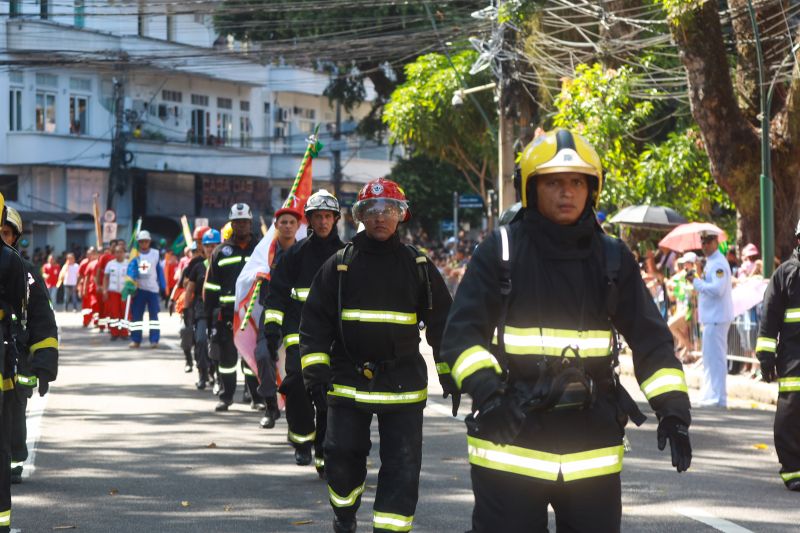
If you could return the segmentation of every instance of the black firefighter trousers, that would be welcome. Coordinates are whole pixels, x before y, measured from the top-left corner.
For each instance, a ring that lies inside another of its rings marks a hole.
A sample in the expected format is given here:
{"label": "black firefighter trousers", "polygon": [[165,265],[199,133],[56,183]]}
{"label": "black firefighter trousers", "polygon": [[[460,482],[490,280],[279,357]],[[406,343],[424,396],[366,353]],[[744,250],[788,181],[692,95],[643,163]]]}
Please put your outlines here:
{"label": "black firefighter trousers", "polygon": [[795,392],[783,392],[779,393],[778,401],[774,423],[774,439],[776,450],[781,467],[780,473],[785,484],[800,478],[800,391]]}
{"label": "black firefighter trousers", "polygon": [[561,533],[612,533],[620,531],[621,515],[621,490],[619,473],[565,482],[540,480],[522,475],[471,465],[471,474],[475,503],[472,520],[472,533],[548,533],[548,504],[553,505],[556,521],[556,532]]}
{"label": "black firefighter trousers", "polygon": [[[211,359],[219,362],[217,370],[221,384],[220,400],[232,405],[236,387],[237,375],[237,366],[239,362],[239,354],[233,340],[233,330],[217,329],[216,335],[212,336],[210,351]],[[251,396],[255,401],[259,401],[260,397],[257,392],[258,381],[256,376],[242,360],[241,366],[244,376],[245,385]]]}
{"label": "black firefighter trousers", "polygon": [[286,415],[288,427],[288,439],[295,448],[310,446],[313,442],[314,449],[315,465],[318,469],[324,466],[323,444],[326,431],[327,421],[327,412],[319,412],[315,414],[315,409],[309,393],[305,387],[303,379],[298,345],[293,345],[286,348],[286,358],[285,365],[286,375],[281,384],[279,391],[286,396]]}
{"label": "black firefighter trousers", "polygon": [[[407,409],[398,411],[378,413],[381,463],[374,505],[373,522],[374,531],[395,531],[410,530],[418,498],[419,478],[421,467],[423,410],[419,409]],[[325,466],[331,504],[335,514],[340,520],[349,521],[354,519],[360,504],[367,474],[366,461],[371,447],[370,430],[373,413],[353,406],[329,405],[326,437],[324,443]],[[410,529],[397,529],[405,525]]]}
{"label": "black firefighter trousers", "polygon": [[[10,532],[11,514],[11,443],[13,412],[16,402],[16,391],[12,390],[0,392],[0,516],[0,533],[6,533]],[[2,375],[5,380],[7,375],[14,375],[5,371]]]}

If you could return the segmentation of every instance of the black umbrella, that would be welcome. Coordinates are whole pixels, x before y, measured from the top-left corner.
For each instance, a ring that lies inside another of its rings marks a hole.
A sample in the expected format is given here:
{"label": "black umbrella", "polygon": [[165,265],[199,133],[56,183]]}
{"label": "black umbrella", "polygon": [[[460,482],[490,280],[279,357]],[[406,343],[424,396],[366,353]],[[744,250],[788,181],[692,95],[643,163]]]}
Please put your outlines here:
{"label": "black umbrella", "polygon": [[657,206],[639,205],[626,207],[613,216],[609,221],[611,223],[647,229],[669,229],[687,222],[687,219],[669,207]]}

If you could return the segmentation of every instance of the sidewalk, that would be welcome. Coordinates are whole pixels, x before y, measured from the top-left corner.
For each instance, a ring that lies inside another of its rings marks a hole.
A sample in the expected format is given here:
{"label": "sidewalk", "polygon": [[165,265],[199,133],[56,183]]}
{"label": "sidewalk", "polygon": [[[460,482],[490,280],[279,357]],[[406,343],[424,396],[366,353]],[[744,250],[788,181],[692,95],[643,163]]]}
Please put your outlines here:
{"label": "sidewalk", "polygon": [[[727,393],[729,398],[755,402],[772,405],[777,405],[777,383],[765,383],[759,380],[751,378],[745,375],[727,375]],[[694,363],[684,366],[687,384],[689,388],[699,390],[703,379],[702,359]],[[620,357],[620,374],[633,376],[633,365],[631,353],[622,353]]]}

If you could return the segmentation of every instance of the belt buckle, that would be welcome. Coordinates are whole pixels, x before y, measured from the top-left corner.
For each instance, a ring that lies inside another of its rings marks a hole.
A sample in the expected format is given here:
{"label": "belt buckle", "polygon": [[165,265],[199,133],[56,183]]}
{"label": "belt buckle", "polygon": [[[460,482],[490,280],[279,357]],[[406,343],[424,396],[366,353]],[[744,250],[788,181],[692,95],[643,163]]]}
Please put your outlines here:
{"label": "belt buckle", "polygon": [[361,374],[369,380],[373,379],[376,369],[376,364],[369,362],[360,365],[359,369]]}

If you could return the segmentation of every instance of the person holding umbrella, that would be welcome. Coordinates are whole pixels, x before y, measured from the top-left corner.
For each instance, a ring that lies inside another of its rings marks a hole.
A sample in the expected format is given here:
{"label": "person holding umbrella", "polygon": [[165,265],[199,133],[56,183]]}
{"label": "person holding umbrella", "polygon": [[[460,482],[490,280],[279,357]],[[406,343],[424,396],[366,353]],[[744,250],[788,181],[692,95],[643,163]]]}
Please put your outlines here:
{"label": "person holding umbrella", "polygon": [[690,271],[685,278],[691,281],[698,294],[698,302],[699,320],[703,326],[702,349],[704,376],[700,400],[697,404],[698,407],[718,406],[723,408],[727,406],[726,382],[727,370],[727,335],[733,316],[731,269],[726,259],[719,251],[719,234],[709,230],[700,231],[701,248],[706,258],[705,269],[697,262],[698,270],[696,276]]}

